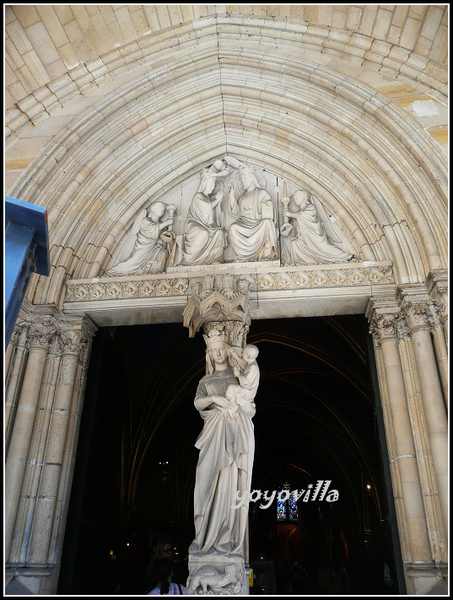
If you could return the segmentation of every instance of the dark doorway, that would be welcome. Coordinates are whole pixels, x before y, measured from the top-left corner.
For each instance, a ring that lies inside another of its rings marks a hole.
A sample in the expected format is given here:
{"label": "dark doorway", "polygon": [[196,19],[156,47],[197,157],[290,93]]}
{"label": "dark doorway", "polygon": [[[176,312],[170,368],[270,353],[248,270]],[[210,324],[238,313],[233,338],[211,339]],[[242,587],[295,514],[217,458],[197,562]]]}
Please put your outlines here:
{"label": "dark doorway", "polygon": [[[387,498],[388,485],[384,465],[378,419],[379,402],[372,384],[365,317],[359,315],[334,317],[253,321],[247,340],[259,346],[260,385],[256,398],[257,412],[254,418],[256,445],[252,490],[278,492],[284,484],[302,494],[297,503],[297,512],[278,521],[276,501],[261,509],[262,500],[250,504],[250,560],[256,576],[251,594],[321,594],[325,593],[384,594],[398,593],[397,580],[398,554],[392,529],[393,512]],[[181,568],[186,566],[187,549],[193,538],[193,485],[198,454],[194,444],[203,424],[193,404],[196,387],[205,370],[204,343],[200,334],[191,339],[182,324],[102,328],[95,337],[89,371],[59,585],[59,593],[81,595],[146,593],[147,581],[143,579],[154,545],[165,537],[173,541]],[[307,491],[314,490],[320,481],[329,482],[329,491],[338,490],[338,499],[312,501]]]}

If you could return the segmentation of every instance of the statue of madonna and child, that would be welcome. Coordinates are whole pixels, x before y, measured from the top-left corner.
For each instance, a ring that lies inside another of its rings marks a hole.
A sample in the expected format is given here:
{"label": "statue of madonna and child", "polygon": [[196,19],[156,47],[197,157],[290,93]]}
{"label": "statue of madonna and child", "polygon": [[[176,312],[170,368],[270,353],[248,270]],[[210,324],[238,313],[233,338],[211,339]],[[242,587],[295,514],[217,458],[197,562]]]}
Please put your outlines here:
{"label": "statue of madonna and child", "polygon": [[[202,431],[195,444],[199,451],[194,494],[194,511],[195,537],[189,549],[189,564],[192,557],[201,558],[218,558],[234,570],[236,563],[231,564],[232,557],[240,558],[244,556],[248,517],[248,508],[245,504],[236,509],[237,499],[250,491],[254,452],[254,430],[252,419],[256,411],[254,400],[258,388],[260,375],[256,359],[259,348],[250,344],[241,349],[229,344],[222,325],[218,324],[205,335],[207,373],[198,384],[194,403],[204,422]],[[214,568],[205,566],[199,570],[198,579],[203,572],[213,578]],[[189,578],[193,583],[197,570]],[[218,579],[227,577],[224,573],[219,573]]]}

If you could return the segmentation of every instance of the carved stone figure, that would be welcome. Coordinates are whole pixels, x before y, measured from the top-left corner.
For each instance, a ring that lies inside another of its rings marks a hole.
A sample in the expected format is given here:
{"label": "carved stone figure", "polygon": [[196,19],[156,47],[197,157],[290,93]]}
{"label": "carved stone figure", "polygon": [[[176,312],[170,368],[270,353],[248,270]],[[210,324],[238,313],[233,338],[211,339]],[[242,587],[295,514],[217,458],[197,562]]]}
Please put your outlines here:
{"label": "carved stone figure", "polygon": [[237,564],[231,563],[225,565],[223,573],[219,568],[209,565],[202,566],[196,572],[188,581],[188,589],[191,594],[199,594],[204,595],[216,593],[219,594],[239,594],[241,590],[240,584],[242,573],[238,572]]}
{"label": "carved stone figure", "polygon": [[249,165],[239,165],[238,170],[239,178],[244,191],[236,202],[234,184],[231,184],[229,194],[229,208],[233,215],[240,217],[229,226],[228,240],[234,252],[235,260],[243,262],[254,261],[273,260],[277,258],[277,234],[273,219],[273,206],[270,196],[266,190],[261,188],[255,174]]}
{"label": "carved stone figure", "polygon": [[[283,215],[286,222],[281,226],[281,235],[286,239],[283,245],[283,264],[299,265],[304,264],[314,264],[330,262],[345,262],[353,259],[353,254],[341,247],[344,243],[335,229],[319,200],[314,196],[310,196],[307,191],[298,190],[290,197],[282,198],[283,210]],[[289,211],[289,204],[295,207]]]}
{"label": "carved stone figure", "polygon": [[240,384],[230,384],[227,389],[225,396],[233,407],[229,411],[227,418],[235,418],[238,412],[240,406],[247,408],[249,402],[252,402],[256,394],[259,383],[260,373],[256,358],[259,352],[255,345],[249,344],[243,349],[241,357],[237,356],[236,351],[231,348],[232,356],[230,362],[237,360],[237,365],[233,367],[233,373],[237,378]]}
{"label": "carved stone figure", "polygon": [[204,421],[203,429],[195,445],[200,451],[196,472],[194,499],[195,525],[195,538],[189,549],[189,553],[197,555],[243,555],[248,513],[248,507],[244,505],[237,509],[234,508],[238,496],[250,491],[251,479],[254,454],[254,435],[252,419],[256,410],[253,400],[257,385],[256,378],[247,398],[245,395],[238,404],[237,410],[233,411],[234,406],[226,396],[229,386],[238,384],[238,378],[233,374],[232,364],[238,364],[232,349],[226,341],[225,333],[221,326],[210,330],[205,337],[207,349],[207,374],[200,380],[195,397],[195,406],[200,413]]}
{"label": "carved stone figure", "polygon": [[218,191],[214,196],[212,193],[216,183],[216,177],[221,177],[230,171],[222,169],[222,161],[215,161],[221,165],[214,164],[212,169],[203,169],[200,175],[200,184],[193,198],[186,221],[182,265],[194,265],[219,263],[223,261],[223,252],[226,245],[226,233],[223,227],[223,216],[221,208],[221,202],[223,198],[223,191]]}
{"label": "carved stone figure", "polygon": [[[113,266],[107,271],[107,275],[112,276],[151,274],[165,272],[166,263],[171,251],[175,238],[174,234],[170,229],[174,221],[173,215],[175,210],[174,206],[167,206],[161,202],[154,202],[148,210],[144,209],[138,215],[131,230],[119,251]],[[165,221],[161,221],[168,207],[171,216]]]}

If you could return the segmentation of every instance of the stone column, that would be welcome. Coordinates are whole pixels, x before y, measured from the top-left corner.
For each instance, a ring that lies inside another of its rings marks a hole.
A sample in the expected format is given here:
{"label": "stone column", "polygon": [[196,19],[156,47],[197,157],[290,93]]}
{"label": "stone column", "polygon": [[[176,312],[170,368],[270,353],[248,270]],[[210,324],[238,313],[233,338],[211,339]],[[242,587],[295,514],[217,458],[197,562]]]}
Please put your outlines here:
{"label": "stone column", "polygon": [[[67,510],[69,502],[86,373],[92,338],[96,328],[88,318],[63,315],[53,308],[45,319],[53,338],[44,336],[47,343],[39,346],[39,370],[36,366],[36,335],[30,340],[30,352],[16,416],[8,457],[12,472],[6,484],[10,501],[12,519],[10,525],[7,567],[7,572],[14,574],[32,594],[56,594]],[[32,308],[28,318],[31,322],[31,331],[40,326],[45,308]],[[26,436],[21,415],[25,410],[28,416]],[[28,390],[34,390],[29,399]]]}
{"label": "stone column", "polygon": [[[376,349],[376,360],[378,367],[387,442],[398,525],[400,535],[403,563],[431,563],[431,555],[415,448],[410,417],[408,409],[406,390],[398,345],[398,340],[396,328],[398,309],[394,301],[370,301],[367,313]],[[406,568],[406,581],[408,594],[415,592],[414,581],[408,578]]]}
{"label": "stone column", "polygon": [[399,347],[408,402],[409,411],[417,459],[417,464],[419,473],[432,559],[436,564],[447,563],[447,540],[439,498],[438,489],[428,436],[426,435],[427,425],[422,403],[420,380],[415,357],[414,346],[409,328],[403,313],[400,313],[397,323],[399,342]]}
{"label": "stone column", "polygon": [[431,336],[430,313],[430,302],[428,296],[415,289],[411,288],[402,290],[400,296],[403,313],[411,333],[417,370],[419,375],[420,385],[432,457],[437,483],[444,524],[448,524],[448,430],[447,415]]}
{"label": "stone column", "polygon": [[428,318],[431,328],[435,354],[437,361],[442,388],[445,406],[448,413],[448,377],[449,373],[448,366],[448,353],[445,335],[444,334],[444,328],[442,324],[440,311],[438,307],[434,302],[430,302],[428,306]]}
{"label": "stone column", "polygon": [[22,484],[28,458],[28,453],[31,440],[48,348],[52,339],[56,334],[56,328],[51,318],[47,318],[43,321],[31,324],[29,332],[30,338],[30,347],[27,365],[21,390],[5,467],[5,558],[8,562],[12,539],[15,526]]}
{"label": "stone column", "polygon": [[17,391],[21,385],[28,356],[28,326],[24,322],[16,326],[7,349],[7,354],[5,362],[5,373],[7,374],[5,384],[5,446],[7,455],[12,432],[12,426],[14,422],[16,414],[18,396]]}

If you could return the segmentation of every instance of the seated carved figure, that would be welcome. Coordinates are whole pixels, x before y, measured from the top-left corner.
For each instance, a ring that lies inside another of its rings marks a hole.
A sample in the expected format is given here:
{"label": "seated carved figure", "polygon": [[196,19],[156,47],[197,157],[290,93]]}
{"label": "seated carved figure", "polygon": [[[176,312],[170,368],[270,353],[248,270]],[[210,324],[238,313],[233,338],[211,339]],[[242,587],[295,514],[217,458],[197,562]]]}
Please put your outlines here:
{"label": "seated carved figure", "polygon": [[237,169],[244,192],[235,201],[234,184],[231,185],[229,195],[229,208],[233,215],[239,217],[230,226],[228,234],[228,240],[235,256],[235,260],[243,262],[254,261],[273,260],[277,258],[277,234],[273,219],[273,208],[270,196],[266,190],[260,187],[258,180],[249,165],[242,165]]}

